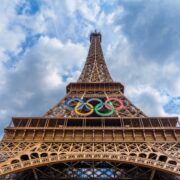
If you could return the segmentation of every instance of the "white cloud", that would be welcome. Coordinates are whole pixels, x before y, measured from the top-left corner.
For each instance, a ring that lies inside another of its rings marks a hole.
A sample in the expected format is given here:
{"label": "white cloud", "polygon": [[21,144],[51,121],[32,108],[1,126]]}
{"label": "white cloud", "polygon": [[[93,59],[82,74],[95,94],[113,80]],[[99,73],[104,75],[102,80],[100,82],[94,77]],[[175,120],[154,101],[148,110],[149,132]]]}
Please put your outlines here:
{"label": "white cloud", "polygon": [[[0,8],[0,19],[1,23],[0,30],[0,97],[1,101],[0,106],[0,116],[3,127],[9,123],[11,116],[22,116],[41,115],[52,106],[58,102],[65,93],[65,87],[68,82],[76,80],[80,73],[88,51],[88,35],[92,30],[96,29],[102,32],[102,45],[104,50],[105,58],[113,78],[117,81],[122,82],[125,86],[125,91],[130,99],[149,115],[155,116],[160,115],[165,116],[170,114],[166,113],[163,107],[170,101],[170,96],[165,93],[175,96],[179,96],[180,88],[179,60],[180,56],[178,45],[168,49],[168,42],[160,41],[156,30],[161,30],[161,36],[168,40],[175,39],[176,43],[180,37],[176,28],[178,27],[176,18],[180,17],[177,13],[168,10],[169,15],[165,13],[164,18],[172,17],[171,21],[163,20],[156,24],[154,20],[161,20],[160,16],[163,8],[171,6],[162,5],[155,8],[155,13],[151,11],[156,3],[152,1],[144,4],[144,6],[150,6],[143,9],[139,5],[143,1],[137,1],[131,2],[131,6],[126,6],[129,2],[122,1],[122,3],[114,1],[109,2],[105,1],[84,1],[80,0],[74,1],[71,0],[63,1],[54,0],[53,2],[49,0],[37,1],[39,9],[35,14],[30,14],[26,13],[30,7],[25,7],[21,14],[16,14],[16,8],[19,3],[19,0],[13,1],[2,0]],[[14,68],[8,68],[4,66],[3,62],[7,62],[8,58],[12,60],[8,53],[9,51],[15,55],[17,62],[13,64]],[[39,35],[32,46],[22,47],[22,43],[25,43],[25,39]],[[24,48],[24,53],[19,56],[18,53]],[[155,27],[163,22],[162,26],[167,28]],[[172,29],[174,33],[168,34]],[[176,9],[180,9],[177,4]],[[148,53],[153,56],[147,56]],[[151,32],[154,37],[150,36]],[[164,46],[164,52],[163,48],[157,49]],[[172,2],[174,8],[175,3]]]}
{"label": "white cloud", "polygon": [[[23,55],[21,60],[16,65],[15,69],[10,71],[5,74],[7,78],[4,85],[4,90],[1,91],[0,96],[1,102],[0,111],[1,115],[0,120],[5,123],[9,122],[11,116],[35,116],[44,114],[48,109],[60,100],[65,93],[65,86],[70,82],[68,80],[75,81],[77,77],[77,73],[79,76],[79,70],[78,70],[81,65],[86,53],[85,49],[82,44],[75,44],[69,41],[66,44],[54,38],[50,38],[46,36],[40,38],[36,45],[31,48]],[[62,79],[64,75],[66,78]]]}
{"label": "white cloud", "polygon": [[96,20],[96,18],[100,10],[100,8],[98,2],[98,1],[92,3],[92,1],[84,2],[86,1],[80,0],[78,3],[79,6],[78,7],[79,11],[81,12],[83,17],[84,17],[88,20],[92,22],[95,22]]}
{"label": "white cloud", "polygon": [[21,50],[21,44],[24,40],[25,38],[25,34],[23,30],[14,24],[13,23],[17,17],[16,14],[15,8],[17,4],[17,1],[9,2],[11,1],[6,1],[2,0],[0,8],[0,20],[1,24],[0,29],[0,61],[2,61],[4,62],[8,60],[8,57],[7,52],[11,52],[15,55],[17,55]]}
{"label": "white cloud", "polygon": [[69,14],[72,15],[73,15],[73,14],[76,10],[77,6],[77,2],[73,0],[66,0],[66,5],[69,11]]}
{"label": "white cloud", "polygon": [[169,97],[167,95],[163,94],[161,94],[158,90],[151,88],[153,87],[145,86],[137,86],[139,87],[132,86],[128,86],[127,91],[127,96],[131,98],[134,103],[138,106],[149,116],[169,116],[169,114],[165,112],[164,108],[162,107],[169,101]]}
{"label": "white cloud", "polygon": [[[133,8],[133,4],[135,5],[133,9],[128,9],[128,12],[125,5],[123,11],[117,16],[118,12],[116,11],[113,12],[113,19],[110,24],[113,31],[113,33],[109,33],[109,40],[107,48],[105,51],[107,59],[111,61],[107,61],[110,70],[113,77],[116,81],[121,81],[125,86],[125,92],[128,91],[127,95],[132,99],[134,103],[138,105],[149,115],[153,116],[158,115],[165,116],[169,116],[173,115],[176,116],[179,114],[170,114],[164,111],[164,106],[170,101],[170,97],[161,92],[165,92],[174,96],[180,96],[180,84],[179,79],[180,75],[179,60],[180,55],[177,51],[173,49],[167,57],[159,57],[159,59],[155,58],[158,49],[152,50],[153,55],[152,57],[144,56],[143,48],[139,48],[134,47],[134,45],[138,46],[142,42],[148,42],[148,38],[152,40],[150,36],[144,37],[142,32],[142,37],[145,39],[141,39],[141,33],[135,31],[140,29],[134,28],[133,19],[135,22],[135,26],[139,26],[143,24],[147,21],[153,21],[155,20],[148,17],[149,16],[148,11],[144,11],[140,9],[137,11],[136,3],[131,3],[132,6],[127,6]],[[133,36],[128,37],[124,29],[124,24],[128,25],[126,29],[133,32]],[[130,14],[131,19],[125,19],[127,22],[124,21],[124,17]],[[147,32],[147,27],[142,25],[143,30]],[[139,13],[133,15],[131,10]],[[145,48],[153,48],[147,44],[147,45]],[[154,31],[156,31],[156,26],[152,27]],[[172,28],[177,27],[171,23]],[[143,51],[136,51],[138,48]],[[140,37],[136,39],[136,34]],[[132,22],[132,26],[128,24]],[[151,17],[155,16],[153,13]],[[168,21],[166,27],[168,28]],[[147,23],[151,25],[151,22]],[[177,38],[179,37],[176,33]],[[158,9],[156,11],[157,15]],[[173,36],[175,34],[170,34]]]}

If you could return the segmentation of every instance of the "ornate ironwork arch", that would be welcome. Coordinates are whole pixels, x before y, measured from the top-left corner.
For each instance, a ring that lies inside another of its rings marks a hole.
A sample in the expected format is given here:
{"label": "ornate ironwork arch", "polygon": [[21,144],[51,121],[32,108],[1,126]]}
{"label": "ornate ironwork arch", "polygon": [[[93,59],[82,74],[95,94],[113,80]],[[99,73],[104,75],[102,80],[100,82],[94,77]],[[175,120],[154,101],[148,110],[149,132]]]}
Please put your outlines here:
{"label": "ornate ironwork arch", "polygon": [[[180,175],[180,169],[179,162],[175,161],[172,156],[159,152],[155,152],[148,150],[150,149],[147,144],[134,144],[122,144],[123,146],[127,146],[129,149],[125,151],[120,149],[121,148],[120,144],[111,143],[107,144],[103,143],[99,144],[93,143],[83,143],[79,144],[71,143],[58,144],[52,143],[42,143],[39,148],[40,149],[33,150],[33,148],[25,153],[18,154],[10,159],[6,163],[2,163],[0,167],[0,175],[4,175],[8,174],[22,171],[36,167],[44,166],[44,165],[61,163],[75,161],[104,161],[121,162],[129,164],[132,164],[145,167],[152,169],[163,171],[169,174]],[[55,150],[56,146],[62,147],[59,151]],[[137,148],[141,151],[133,151],[132,148]]]}

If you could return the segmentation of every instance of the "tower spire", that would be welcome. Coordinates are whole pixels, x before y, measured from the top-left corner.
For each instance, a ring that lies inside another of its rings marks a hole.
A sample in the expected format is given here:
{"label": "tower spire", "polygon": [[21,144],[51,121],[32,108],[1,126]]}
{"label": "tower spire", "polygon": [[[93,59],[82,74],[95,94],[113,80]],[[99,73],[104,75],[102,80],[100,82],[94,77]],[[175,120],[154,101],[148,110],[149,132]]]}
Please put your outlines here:
{"label": "tower spire", "polygon": [[102,38],[101,37],[101,33],[95,30],[95,31],[90,34],[90,46],[87,58],[82,72],[79,78],[78,82],[111,82],[113,81],[109,72],[106,64],[104,59],[103,52],[101,46],[101,42]]}

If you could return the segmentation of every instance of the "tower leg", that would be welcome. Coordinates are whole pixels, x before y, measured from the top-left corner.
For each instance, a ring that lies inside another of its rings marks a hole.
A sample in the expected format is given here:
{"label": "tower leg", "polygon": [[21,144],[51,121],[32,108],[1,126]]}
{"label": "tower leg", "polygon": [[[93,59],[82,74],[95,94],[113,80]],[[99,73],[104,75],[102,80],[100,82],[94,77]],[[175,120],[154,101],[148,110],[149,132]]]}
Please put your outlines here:
{"label": "tower leg", "polygon": [[35,169],[32,169],[34,176],[35,180],[38,180],[38,177]]}
{"label": "tower leg", "polygon": [[150,177],[150,180],[153,180],[156,170],[152,170]]}

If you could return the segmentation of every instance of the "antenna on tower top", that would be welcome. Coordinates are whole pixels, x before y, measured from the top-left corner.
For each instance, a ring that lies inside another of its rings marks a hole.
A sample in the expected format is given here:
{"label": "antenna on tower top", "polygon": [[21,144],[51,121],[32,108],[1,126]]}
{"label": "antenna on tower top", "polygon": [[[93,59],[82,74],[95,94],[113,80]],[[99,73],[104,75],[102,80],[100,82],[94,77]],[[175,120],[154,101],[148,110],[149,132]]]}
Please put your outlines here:
{"label": "antenna on tower top", "polygon": [[101,43],[101,33],[99,31],[98,33],[96,29],[95,28],[94,32],[91,32],[90,37],[90,43],[94,37],[98,38],[100,41]]}

